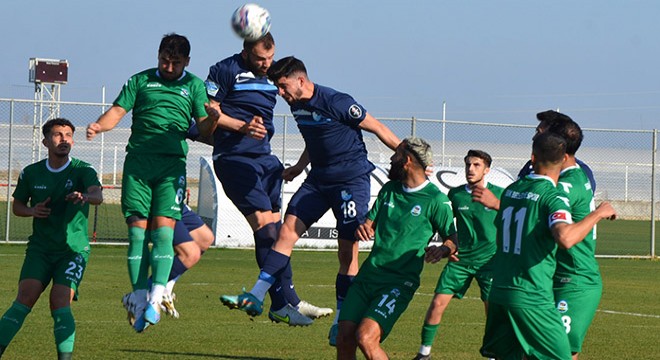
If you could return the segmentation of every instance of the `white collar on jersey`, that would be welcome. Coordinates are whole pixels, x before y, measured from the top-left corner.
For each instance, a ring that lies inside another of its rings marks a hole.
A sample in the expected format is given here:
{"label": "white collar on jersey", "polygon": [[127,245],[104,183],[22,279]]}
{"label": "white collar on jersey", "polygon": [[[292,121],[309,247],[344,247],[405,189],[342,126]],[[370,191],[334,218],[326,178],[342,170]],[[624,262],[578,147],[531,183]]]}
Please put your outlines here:
{"label": "white collar on jersey", "polygon": [[48,159],[46,162],[46,166],[49,171],[56,173],[60,172],[67,168],[67,166],[71,163],[71,159],[72,158],[68,157],[67,161],[64,165],[59,168],[52,168],[49,164]]}
{"label": "white collar on jersey", "polygon": [[557,185],[552,178],[549,177],[544,175],[540,175],[533,173],[531,173],[526,176],[532,179],[543,179],[549,181],[556,187]]}
{"label": "white collar on jersey", "polygon": [[580,169],[580,167],[577,163],[574,165],[561,170],[560,175],[562,175],[566,172],[573,169]]}
{"label": "white collar on jersey", "polygon": [[418,186],[413,188],[409,188],[402,184],[403,191],[409,193],[417,192],[418,191],[425,187],[430,181],[427,178],[422,184]]}

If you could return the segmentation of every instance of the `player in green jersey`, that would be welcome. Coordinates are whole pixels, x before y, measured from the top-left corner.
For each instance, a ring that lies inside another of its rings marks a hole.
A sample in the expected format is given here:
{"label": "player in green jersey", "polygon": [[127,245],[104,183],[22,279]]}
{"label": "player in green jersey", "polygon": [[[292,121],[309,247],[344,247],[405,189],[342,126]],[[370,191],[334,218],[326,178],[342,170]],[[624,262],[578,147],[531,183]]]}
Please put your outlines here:
{"label": "player in green jersey", "polygon": [[[573,360],[577,359],[588,329],[595,315],[602,293],[602,282],[598,263],[595,257],[596,241],[596,231],[594,227],[582,241],[569,249],[558,249],[556,256],[557,266],[554,276],[554,299],[569,339]],[[564,163],[559,179],[558,188],[569,201],[572,216],[575,221],[579,221],[588,215],[595,207],[594,196],[590,180],[576,160],[575,155],[581,144],[583,135],[579,125],[569,118],[564,121],[552,123],[547,130],[563,137],[567,143],[567,159]]]}
{"label": "player in green jersey", "polygon": [[[432,155],[429,144],[418,138],[408,138],[402,141],[391,158],[390,181],[383,186],[364,223],[356,231],[356,237],[363,242],[374,238],[373,249],[361,267],[345,298],[339,317],[339,331],[337,339],[337,359],[355,359],[357,346],[367,359],[387,359],[387,355],[380,345],[389,334],[395,323],[405,310],[419,285],[424,261],[434,263],[456,252],[456,234],[450,200],[426,177],[425,168],[432,163]],[[440,247],[427,245],[436,232],[444,241]]]}
{"label": "player in green jersey", "polygon": [[[87,136],[89,141],[99,133],[113,129],[128,111],[132,111],[131,135],[126,150],[122,182],[122,209],[128,225],[128,271],[132,287],[142,302],[133,314],[129,309],[129,319],[136,331],[141,332],[150,324],[156,324],[160,319],[160,305],[173,261],[174,253],[172,244],[175,221],[181,219],[181,205],[186,187],[186,160],[187,150],[186,135],[190,125],[190,119],[194,117],[201,136],[209,136],[215,128],[219,113],[207,104],[206,90],[203,81],[185,70],[190,60],[190,44],[184,36],[168,33],[162,39],[158,52],[158,67],[143,71],[132,76],[126,83],[110,109],[100,116],[97,121],[88,125]],[[150,254],[146,234],[148,218],[150,218],[150,239],[154,246]],[[148,294],[148,270],[151,265],[153,284]]]}
{"label": "player in green jersey", "polygon": [[518,359],[523,358],[571,360],[570,346],[559,313],[555,308],[552,278],[556,268],[556,247],[568,249],[583,240],[597,222],[606,218],[614,218],[616,214],[610,204],[604,203],[580,221],[573,224],[568,201],[556,187],[563,164],[566,160],[566,141],[558,135],[547,131],[534,136],[532,158],[534,173],[523,177],[506,188],[502,196],[496,222],[498,228],[496,253],[493,259],[493,282],[488,300],[489,304],[481,355],[501,359]]}
{"label": "player in green jersey", "polygon": [[[72,145],[75,128],[69,120],[58,118],[47,121],[42,128],[44,145],[48,150],[48,158],[28,166],[22,171],[14,192],[13,213],[21,217],[33,217],[32,234],[28,239],[26,254],[19,280],[18,293],[16,299],[0,320],[0,357],[20,328],[41,294],[52,280],[50,298],[50,308],[54,323],[54,336],[59,359],[70,359],[73,351],[76,329],[70,305],[72,300],[77,300],[77,294],[89,257],[88,220],[89,204],[99,205],[103,200],[101,186],[96,172],[89,164],[69,156]],[[25,358],[28,354],[16,354],[15,358]]]}
{"label": "player in green jersey", "polygon": [[421,345],[415,360],[426,360],[431,358],[430,354],[432,346],[444,312],[453,297],[461,299],[465,294],[474,278],[479,285],[486,312],[488,308],[488,294],[490,290],[492,279],[492,270],[490,261],[496,250],[495,238],[497,229],[494,222],[498,208],[492,209],[474,200],[472,194],[474,188],[487,188],[499,199],[504,189],[486,181],[485,176],[489,173],[492,162],[491,156],[486,152],[479,150],[469,150],[464,159],[466,184],[451,189],[448,194],[456,221],[458,240],[458,251],[456,257],[452,256],[439,277],[434,296],[428,309],[422,329],[421,338]]}

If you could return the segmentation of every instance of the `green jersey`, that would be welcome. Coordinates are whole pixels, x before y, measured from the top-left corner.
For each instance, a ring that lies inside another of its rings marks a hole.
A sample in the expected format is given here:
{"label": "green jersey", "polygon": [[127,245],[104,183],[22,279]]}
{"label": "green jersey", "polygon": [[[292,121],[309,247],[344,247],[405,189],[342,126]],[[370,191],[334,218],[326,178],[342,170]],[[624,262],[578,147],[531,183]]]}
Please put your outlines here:
{"label": "green jersey", "polygon": [[52,210],[48,218],[34,218],[32,224],[33,233],[29,237],[28,248],[34,248],[49,253],[58,253],[69,251],[79,252],[89,250],[88,229],[88,220],[89,204],[74,204],[65,200],[65,196],[75,191],[83,193],[91,186],[100,186],[96,171],[89,164],[75,158],[71,158],[68,163],[59,169],[53,169],[48,165],[47,158],[26,167],[21,173],[13,195],[14,199],[32,207],[50,197],[50,202],[46,205]]}
{"label": "green jersey", "polygon": [[187,71],[178,80],[168,81],[163,79],[158,75],[156,67],[134,75],[126,82],[114,103],[127,111],[132,110],[132,117],[131,134],[126,149],[128,153],[172,155],[186,157],[188,148],[185,138],[190,125],[190,118],[201,118],[207,116],[204,105],[207,101],[206,89],[202,80]]}
{"label": "green jersey", "polygon": [[493,260],[493,281],[489,301],[495,303],[515,307],[534,308],[546,306],[554,307],[554,300],[552,278],[556,268],[556,257],[557,245],[551,232],[551,227],[559,222],[572,223],[568,200],[559,192],[551,178],[542,175],[530,174],[507,187],[501,197],[500,208],[496,220],[498,228],[497,239],[497,250]]}
{"label": "green jersey", "polygon": [[[479,266],[487,263],[495,253],[496,249],[496,240],[497,228],[495,224],[495,218],[498,211],[486,207],[482,204],[472,200],[472,193],[467,184],[453,188],[449,191],[448,196],[452,203],[453,213],[456,219],[456,224],[458,236],[458,254],[460,261],[470,265]],[[486,187],[499,199],[504,189],[493,184],[487,183]]]}
{"label": "green jersey", "polygon": [[359,270],[356,280],[372,283],[386,283],[399,282],[415,288],[419,286],[421,272],[423,268],[425,248],[436,232],[442,237],[448,237],[456,232],[453,221],[453,216],[449,199],[434,184],[429,181],[415,189],[404,189],[402,183],[397,181],[390,181],[382,187],[374,204],[367,217],[375,223],[375,237],[373,247],[368,257]]}
{"label": "green jersey", "polygon": [[[601,288],[602,284],[598,263],[595,258],[596,242],[596,233],[595,229],[588,233],[584,240],[567,250],[561,248],[557,252],[557,267],[554,277],[554,287],[559,288],[569,288],[589,286]],[[562,170],[557,188],[569,199],[571,213],[574,221],[580,221],[596,208],[591,185],[583,170],[578,165]]]}

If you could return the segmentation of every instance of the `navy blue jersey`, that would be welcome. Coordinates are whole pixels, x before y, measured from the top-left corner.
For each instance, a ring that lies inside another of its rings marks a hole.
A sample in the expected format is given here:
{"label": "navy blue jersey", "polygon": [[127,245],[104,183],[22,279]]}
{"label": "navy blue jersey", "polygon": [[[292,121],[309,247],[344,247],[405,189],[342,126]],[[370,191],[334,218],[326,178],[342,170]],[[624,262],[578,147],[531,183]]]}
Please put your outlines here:
{"label": "navy blue jersey", "polygon": [[[587,164],[576,158],[576,162],[584,172],[590,182],[593,193],[595,193],[596,189],[596,181],[591,168]],[[519,179],[533,172],[533,168],[530,159],[521,169],[518,174]]]}
{"label": "navy blue jersey", "polygon": [[236,54],[221,61],[210,67],[208,76],[205,82],[208,97],[220,103],[221,110],[225,114],[236,119],[249,123],[255,115],[262,117],[268,134],[263,140],[257,140],[240,133],[225,130],[218,127],[214,134],[214,155],[223,154],[270,154],[271,150],[269,142],[274,133],[273,112],[278,91],[275,85],[265,76],[258,76],[254,75],[242,58],[240,54]]}
{"label": "navy blue jersey", "polygon": [[304,139],[311,164],[311,171],[309,175],[325,182],[335,182],[344,181],[371,172],[375,167],[368,160],[366,147],[359,124],[365,118],[367,111],[348,94],[341,93],[333,89],[315,84],[314,93],[310,100],[306,102],[297,102],[291,105],[291,112]]}

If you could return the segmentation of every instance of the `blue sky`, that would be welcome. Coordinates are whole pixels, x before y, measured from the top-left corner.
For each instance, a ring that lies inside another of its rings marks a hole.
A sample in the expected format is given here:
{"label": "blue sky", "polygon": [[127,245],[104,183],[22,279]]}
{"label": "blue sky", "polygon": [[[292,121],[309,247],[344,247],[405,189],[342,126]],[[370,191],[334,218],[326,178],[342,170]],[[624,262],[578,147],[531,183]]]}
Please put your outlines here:
{"label": "blue sky", "polygon": [[[442,101],[447,103],[447,119],[522,124],[533,124],[535,112],[552,108],[568,113],[585,128],[611,128],[644,129],[660,128],[660,23],[657,19],[660,9],[659,1],[499,1],[485,0],[463,1],[415,1],[361,0],[309,1],[265,0],[256,2],[270,10],[277,47],[276,58],[293,55],[306,62],[311,80],[351,94],[376,117],[442,118]],[[172,1],[118,0],[103,2],[85,0],[37,1],[7,0],[0,5],[4,17],[0,29],[6,40],[0,63],[0,98],[32,98],[34,89],[28,81],[28,61],[30,57],[66,59],[70,62],[69,83],[62,88],[62,100],[101,102],[101,87],[106,87],[107,101],[112,101],[127,78],[134,73],[156,65],[157,46],[163,33],[176,32],[187,36],[192,44],[190,71],[205,79],[210,65],[240,50],[242,42],[230,31],[230,14],[245,1]],[[288,113],[288,106],[279,98],[276,113]]]}

